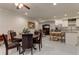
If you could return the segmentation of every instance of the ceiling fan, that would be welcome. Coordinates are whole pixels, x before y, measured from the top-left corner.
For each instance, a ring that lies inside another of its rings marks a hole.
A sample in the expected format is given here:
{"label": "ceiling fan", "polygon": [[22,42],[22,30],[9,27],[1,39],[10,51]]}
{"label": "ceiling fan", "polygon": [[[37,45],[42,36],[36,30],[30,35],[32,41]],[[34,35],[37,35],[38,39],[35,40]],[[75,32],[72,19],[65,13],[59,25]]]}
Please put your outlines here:
{"label": "ceiling fan", "polygon": [[31,8],[26,5],[21,3],[17,3],[15,4],[17,9],[20,9],[24,7],[28,9],[29,9]]}

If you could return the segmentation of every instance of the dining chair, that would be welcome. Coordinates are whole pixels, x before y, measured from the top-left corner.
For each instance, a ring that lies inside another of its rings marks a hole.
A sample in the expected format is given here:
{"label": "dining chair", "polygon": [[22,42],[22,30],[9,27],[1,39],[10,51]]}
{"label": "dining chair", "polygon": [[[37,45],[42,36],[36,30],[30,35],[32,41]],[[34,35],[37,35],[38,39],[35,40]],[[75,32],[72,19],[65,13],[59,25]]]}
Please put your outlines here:
{"label": "dining chair", "polygon": [[38,35],[39,33],[39,31],[35,30],[34,33],[34,35]]}
{"label": "dining chair", "polygon": [[31,55],[33,55],[33,34],[22,34],[22,45],[23,53],[22,51],[23,55],[26,49],[30,49],[31,51]]}
{"label": "dining chair", "polygon": [[2,34],[2,35],[4,42],[6,50],[6,55],[8,55],[8,50],[10,49],[17,48],[17,51],[18,49],[20,54],[20,44],[18,43],[17,42],[8,44],[7,35]]}
{"label": "dining chair", "polygon": [[38,44],[39,46],[39,52],[41,47],[42,49],[42,30],[40,30],[39,33],[39,37],[38,38],[34,38],[33,41],[34,44]]}
{"label": "dining chair", "polygon": [[14,42],[22,42],[22,39],[16,38],[13,37],[16,36],[16,32],[10,32],[11,41]]}
{"label": "dining chair", "polygon": [[61,35],[61,42],[64,42],[65,44],[65,32],[62,32]]}

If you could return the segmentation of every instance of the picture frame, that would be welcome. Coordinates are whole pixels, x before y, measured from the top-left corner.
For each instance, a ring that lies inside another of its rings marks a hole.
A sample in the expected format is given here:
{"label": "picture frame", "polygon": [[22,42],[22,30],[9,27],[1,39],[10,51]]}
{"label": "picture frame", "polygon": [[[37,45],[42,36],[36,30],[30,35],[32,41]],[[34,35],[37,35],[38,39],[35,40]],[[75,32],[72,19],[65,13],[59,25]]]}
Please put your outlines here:
{"label": "picture frame", "polygon": [[33,29],[35,28],[35,23],[30,21],[28,23],[28,28]]}

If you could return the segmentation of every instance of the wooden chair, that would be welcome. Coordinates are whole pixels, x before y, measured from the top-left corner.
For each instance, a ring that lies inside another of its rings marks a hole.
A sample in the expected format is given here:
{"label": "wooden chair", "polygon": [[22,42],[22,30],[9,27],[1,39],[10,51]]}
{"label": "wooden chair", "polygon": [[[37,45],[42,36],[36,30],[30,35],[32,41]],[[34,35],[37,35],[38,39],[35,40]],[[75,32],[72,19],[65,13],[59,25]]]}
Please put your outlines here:
{"label": "wooden chair", "polygon": [[56,41],[54,40],[58,39],[56,37],[56,35],[53,31],[51,34],[50,32],[50,40]]}
{"label": "wooden chair", "polygon": [[40,30],[39,35],[39,37],[38,38],[34,38],[33,41],[34,44],[38,44],[39,46],[39,52],[41,47],[42,49],[42,30]]}
{"label": "wooden chair", "polygon": [[8,55],[8,50],[10,49],[17,48],[17,51],[18,49],[20,54],[20,44],[18,43],[17,42],[8,44],[7,37],[8,36],[3,34],[2,36],[3,38],[6,50],[6,55]]}
{"label": "wooden chair", "polygon": [[61,42],[65,42],[65,32],[62,32],[61,35]]}
{"label": "wooden chair", "polygon": [[11,41],[14,42],[22,42],[22,39],[16,38],[13,37],[16,36],[16,32],[10,32]]}
{"label": "wooden chair", "polygon": [[0,35],[0,42],[3,41],[2,35]]}
{"label": "wooden chair", "polygon": [[3,38],[1,34],[0,37],[0,46],[3,44],[1,43],[3,40]]}
{"label": "wooden chair", "polygon": [[39,33],[40,32],[35,30],[34,35],[38,35]]}
{"label": "wooden chair", "polygon": [[53,37],[53,40],[56,41],[60,40],[61,38],[61,32],[52,32],[51,34],[50,32],[50,37]]}
{"label": "wooden chair", "polygon": [[23,53],[22,51],[23,55],[26,49],[31,49],[31,54],[33,54],[33,34],[22,34],[22,45]]}

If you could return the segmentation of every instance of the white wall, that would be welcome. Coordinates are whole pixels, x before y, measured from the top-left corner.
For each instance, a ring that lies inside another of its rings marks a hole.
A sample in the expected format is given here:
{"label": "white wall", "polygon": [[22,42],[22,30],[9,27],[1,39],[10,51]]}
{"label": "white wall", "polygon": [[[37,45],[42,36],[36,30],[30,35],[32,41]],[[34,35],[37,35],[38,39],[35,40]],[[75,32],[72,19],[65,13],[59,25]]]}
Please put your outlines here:
{"label": "white wall", "polygon": [[63,21],[61,20],[55,20],[55,25],[58,25],[63,23]]}
{"label": "white wall", "polygon": [[64,19],[60,20],[55,20],[55,25],[60,25],[60,24],[64,27],[68,27],[68,20],[62,20]]}
{"label": "white wall", "polygon": [[[0,34],[5,33],[7,33],[9,29],[10,30],[15,30],[17,32],[22,32],[22,31],[24,27],[28,27],[27,22],[30,20],[28,19],[27,18],[20,15],[16,13],[11,11],[5,10],[0,9]],[[35,28],[36,30],[39,29],[39,23],[37,21],[33,20],[31,21],[35,22]]]}
{"label": "white wall", "polygon": [[42,25],[47,24],[51,25],[50,26],[50,29],[55,29],[55,24],[54,20],[50,19],[46,19],[48,20],[40,20],[40,26],[39,26],[42,30]]}
{"label": "white wall", "polygon": [[76,19],[76,26],[78,26],[79,28],[79,19]]}
{"label": "white wall", "polygon": [[27,22],[26,24],[27,19],[24,18],[18,14],[13,12],[7,11],[9,10],[4,10],[0,9],[0,34],[5,33],[7,33],[9,29],[10,30],[14,30],[18,32],[21,32],[25,25],[27,26]]}
{"label": "white wall", "polygon": [[55,26],[58,25],[62,25],[62,27],[68,27],[68,23],[67,19],[54,19],[56,20],[51,19],[48,19],[44,20],[40,20],[41,22],[40,26],[41,28],[43,24],[50,24],[50,28],[53,29],[55,29]]}
{"label": "white wall", "polygon": [[[0,34],[5,33],[7,33],[9,29],[10,30],[15,30],[17,32],[22,32],[22,31],[24,27],[28,27],[27,24],[28,26],[27,22],[28,24],[29,19],[27,19],[27,17],[28,16],[24,17],[15,12],[6,10],[0,9]],[[36,30],[39,29],[39,23],[36,21],[32,19],[31,21],[35,22],[35,28]]]}
{"label": "white wall", "polygon": [[64,27],[68,27],[68,21],[67,20],[63,20],[62,25]]}

